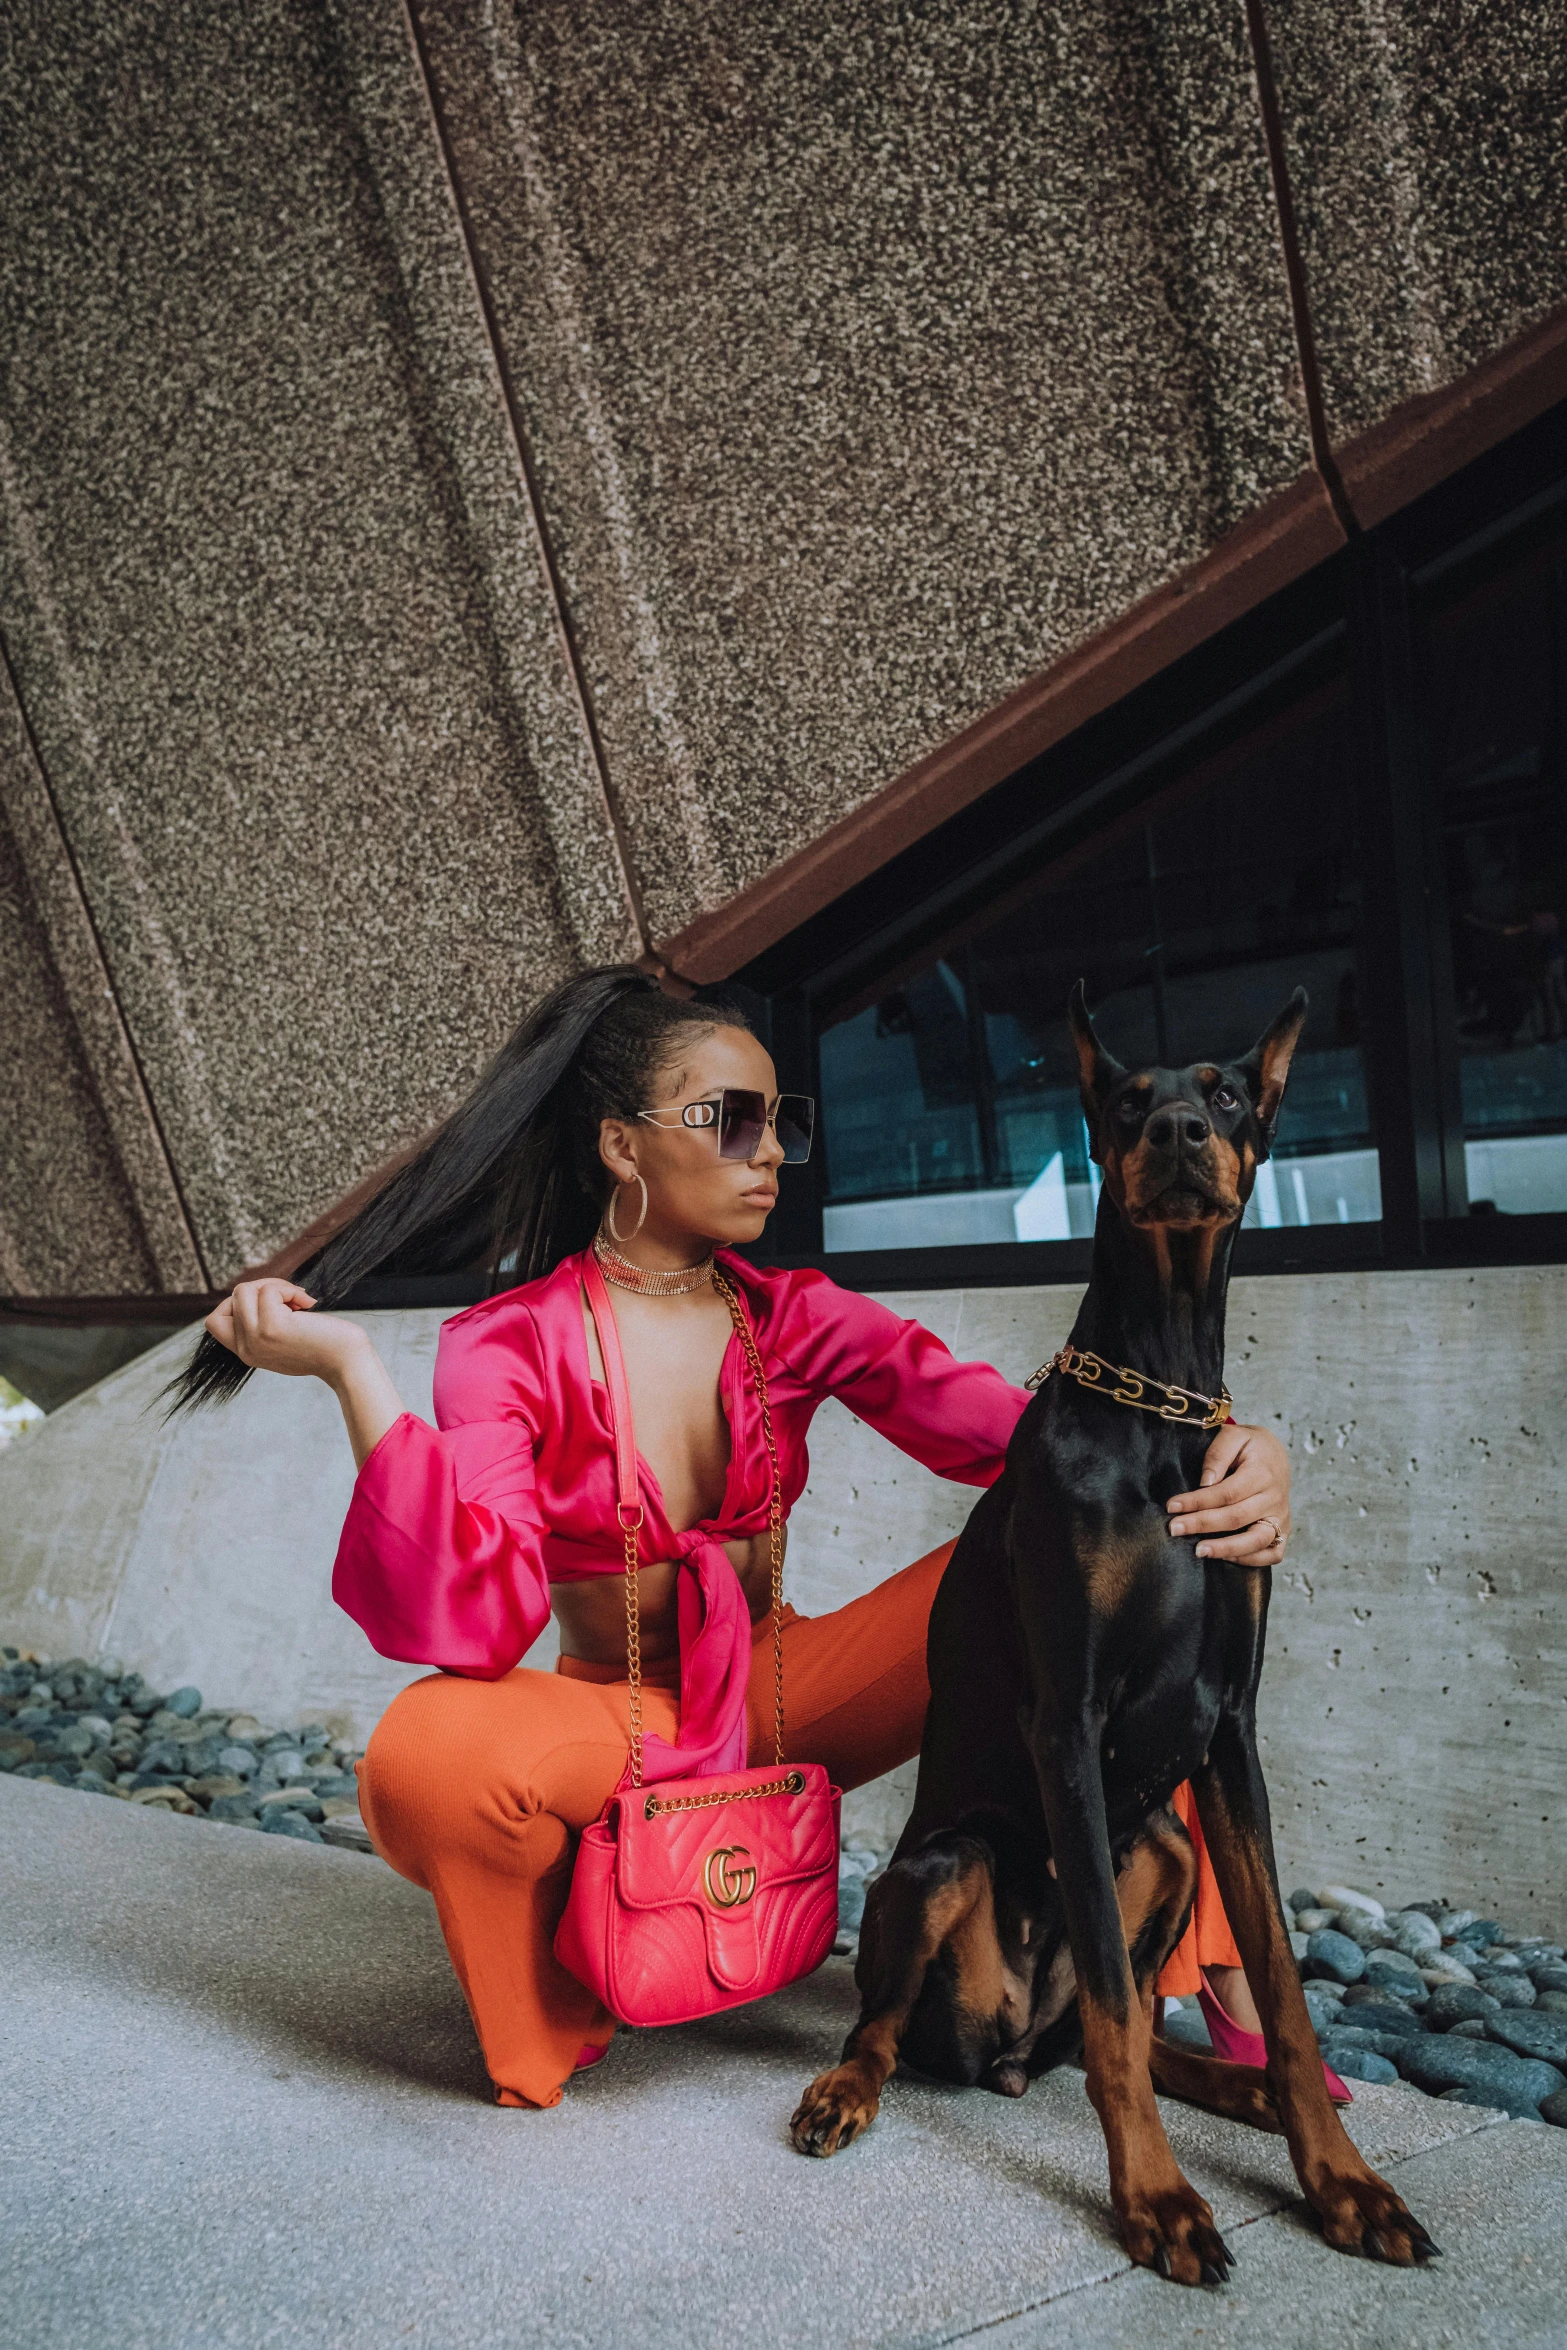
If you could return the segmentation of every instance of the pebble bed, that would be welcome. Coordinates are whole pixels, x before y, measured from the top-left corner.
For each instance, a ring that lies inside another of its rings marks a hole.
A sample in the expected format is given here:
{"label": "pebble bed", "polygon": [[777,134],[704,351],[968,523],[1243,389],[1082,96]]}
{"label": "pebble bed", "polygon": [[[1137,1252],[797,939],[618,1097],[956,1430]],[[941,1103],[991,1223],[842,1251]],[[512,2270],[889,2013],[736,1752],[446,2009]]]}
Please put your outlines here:
{"label": "pebble bed", "polygon": [[[1432,1896],[1390,1911],[1375,1898],[1342,1884],[1290,1894],[1291,1945],[1304,1977],[1306,2004],[1325,2059],[1346,2081],[1405,2082],[1426,2094],[1567,2127],[1567,1962],[1561,1942],[1510,1933],[1500,1922]],[[88,1793],[301,1840],[371,1849],[359,1813],[355,1764],[361,1751],[331,1736],[322,1723],[272,1729],[250,1714],[205,1709],[199,1689],[187,1686],[163,1695],[113,1659],[54,1661],[8,1646],[0,1649],[0,1771]],[[869,1881],[886,1864],[886,1854],[849,1844],[841,1854],[838,1952],[855,1950]],[[1167,2002],[1164,2028],[1170,2038],[1205,2047],[1209,2039],[1196,2002]]]}
{"label": "pebble bed", "polygon": [[306,1841],[371,1849],[359,1813],[355,1765],[361,1750],[334,1738],[320,1722],[289,1729],[269,1727],[248,1713],[204,1709],[201,1690],[189,1685],[162,1695],[110,1657],[95,1665],[80,1658],[54,1661],[6,1646],[0,1649],[0,1771],[89,1793]]}
{"label": "pebble bed", "polygon": [[[1325,2059],[1345,2081],[1404,2082],[1441,2098],[1567,2127],[1567,1967],[1561,1942],[1511,1933],[1499,1921],[1431,1896],[1390,1911],[1373,1897],[1341,1884],[1290,1894],[1291,1944],[1305,1982],[1306,2004]],[[1208,2044],[1200,2013],[1193,2002],[1165,2018],[1168,2036],[1196,2045]]]}

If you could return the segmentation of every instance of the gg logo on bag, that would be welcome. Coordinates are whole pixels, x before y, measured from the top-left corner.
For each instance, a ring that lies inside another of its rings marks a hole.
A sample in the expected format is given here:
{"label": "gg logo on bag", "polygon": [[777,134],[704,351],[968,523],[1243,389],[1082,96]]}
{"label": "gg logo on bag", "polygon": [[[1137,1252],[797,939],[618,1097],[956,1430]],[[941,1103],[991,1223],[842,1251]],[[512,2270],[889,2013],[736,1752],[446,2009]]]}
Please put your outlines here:
{"label": "gg logo on bag", "polygon": [[708,1855],[703,1869],[703,1883],[708,1897],[717,1908],[730,1909],[748,1902],[755,1895],[757,1875],[746,1847],[737,1845],[733,1847],[717,1848]]}

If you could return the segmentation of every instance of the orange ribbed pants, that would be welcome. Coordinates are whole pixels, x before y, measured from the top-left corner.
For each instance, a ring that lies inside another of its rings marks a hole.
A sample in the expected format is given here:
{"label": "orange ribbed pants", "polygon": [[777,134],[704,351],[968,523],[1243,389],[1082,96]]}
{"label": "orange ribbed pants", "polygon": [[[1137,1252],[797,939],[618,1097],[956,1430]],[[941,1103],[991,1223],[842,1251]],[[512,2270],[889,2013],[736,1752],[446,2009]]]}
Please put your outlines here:
{"label": "orange ribbed pants", "polygon": [[[469,2006],[499,2103],[554,2107],[584,2044],[603,2045],[613,2035],[613,2018],[554,1958],[553,1938],[568,1895],[576,1835],[598,1817],[627,1767],[627,1682],[615,1669],[563,1658],[554,1674],[521,1668],[495,1682],[439,1674],[409,1686],[388,1708],[360,1766],[361,1808],[377,1850],[398,1872],[433,1895],[446,1945]],[[784,1636],[789,1758],[820,1763],[845,1790],[863,1784],[917,1754],[929,1697],[925,1663],[927,1616],[952,1547],[949,1543],[832,1614],[808,1620],[786,1608]],[[1199,1877],[1191,1926],[1160,1979],[1161,1993],[1196,1990],[1201,1965],[1239,1965],[1187,1787],[1174,1801],[1197,1846]],[[749,1701],[751,1761],[770,1760],[773,1701],[770,1618],[756,1628]],[[677,1664],[644,1676],[644,1726],[671,1741],[678,1732]]]}

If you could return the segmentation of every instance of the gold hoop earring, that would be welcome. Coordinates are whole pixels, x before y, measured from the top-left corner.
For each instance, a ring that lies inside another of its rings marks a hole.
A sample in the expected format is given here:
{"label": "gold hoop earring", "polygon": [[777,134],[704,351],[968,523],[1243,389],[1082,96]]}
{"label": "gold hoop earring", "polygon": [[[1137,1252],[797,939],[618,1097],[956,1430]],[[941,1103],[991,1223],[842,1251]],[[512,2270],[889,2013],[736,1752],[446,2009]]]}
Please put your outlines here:
{"label": "gold hoop earring", "polygon": [[616,1219],[616,1208],[619,1190],[612,1194],[606,1209],[605,1220],[611,1239],[621,1246],[640,1232],[648,1211],[648,1190],[645,1180],[638,1175],[633,1179],[639,1187],[641,1195],[640,1210],[636,1223],[629,1234],[624,1234],[619,1230]]}

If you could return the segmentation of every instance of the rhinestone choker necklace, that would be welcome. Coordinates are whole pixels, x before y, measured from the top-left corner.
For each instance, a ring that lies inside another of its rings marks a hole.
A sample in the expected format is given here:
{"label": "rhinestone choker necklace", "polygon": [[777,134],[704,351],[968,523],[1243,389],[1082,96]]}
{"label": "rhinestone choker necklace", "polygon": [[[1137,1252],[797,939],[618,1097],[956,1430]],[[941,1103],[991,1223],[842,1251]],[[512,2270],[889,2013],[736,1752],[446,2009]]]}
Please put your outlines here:
{"label": "rhinestone choker necklace", "polygon": [[625,1290],[652,1297],[665,1297],[690,1294],[710,1284],[716,1261],[712,1252],[697,1265],[670,1271],[646,1270],[624,1257],[600,1231],[594,1238],[593,1249],[607,1282]]}

